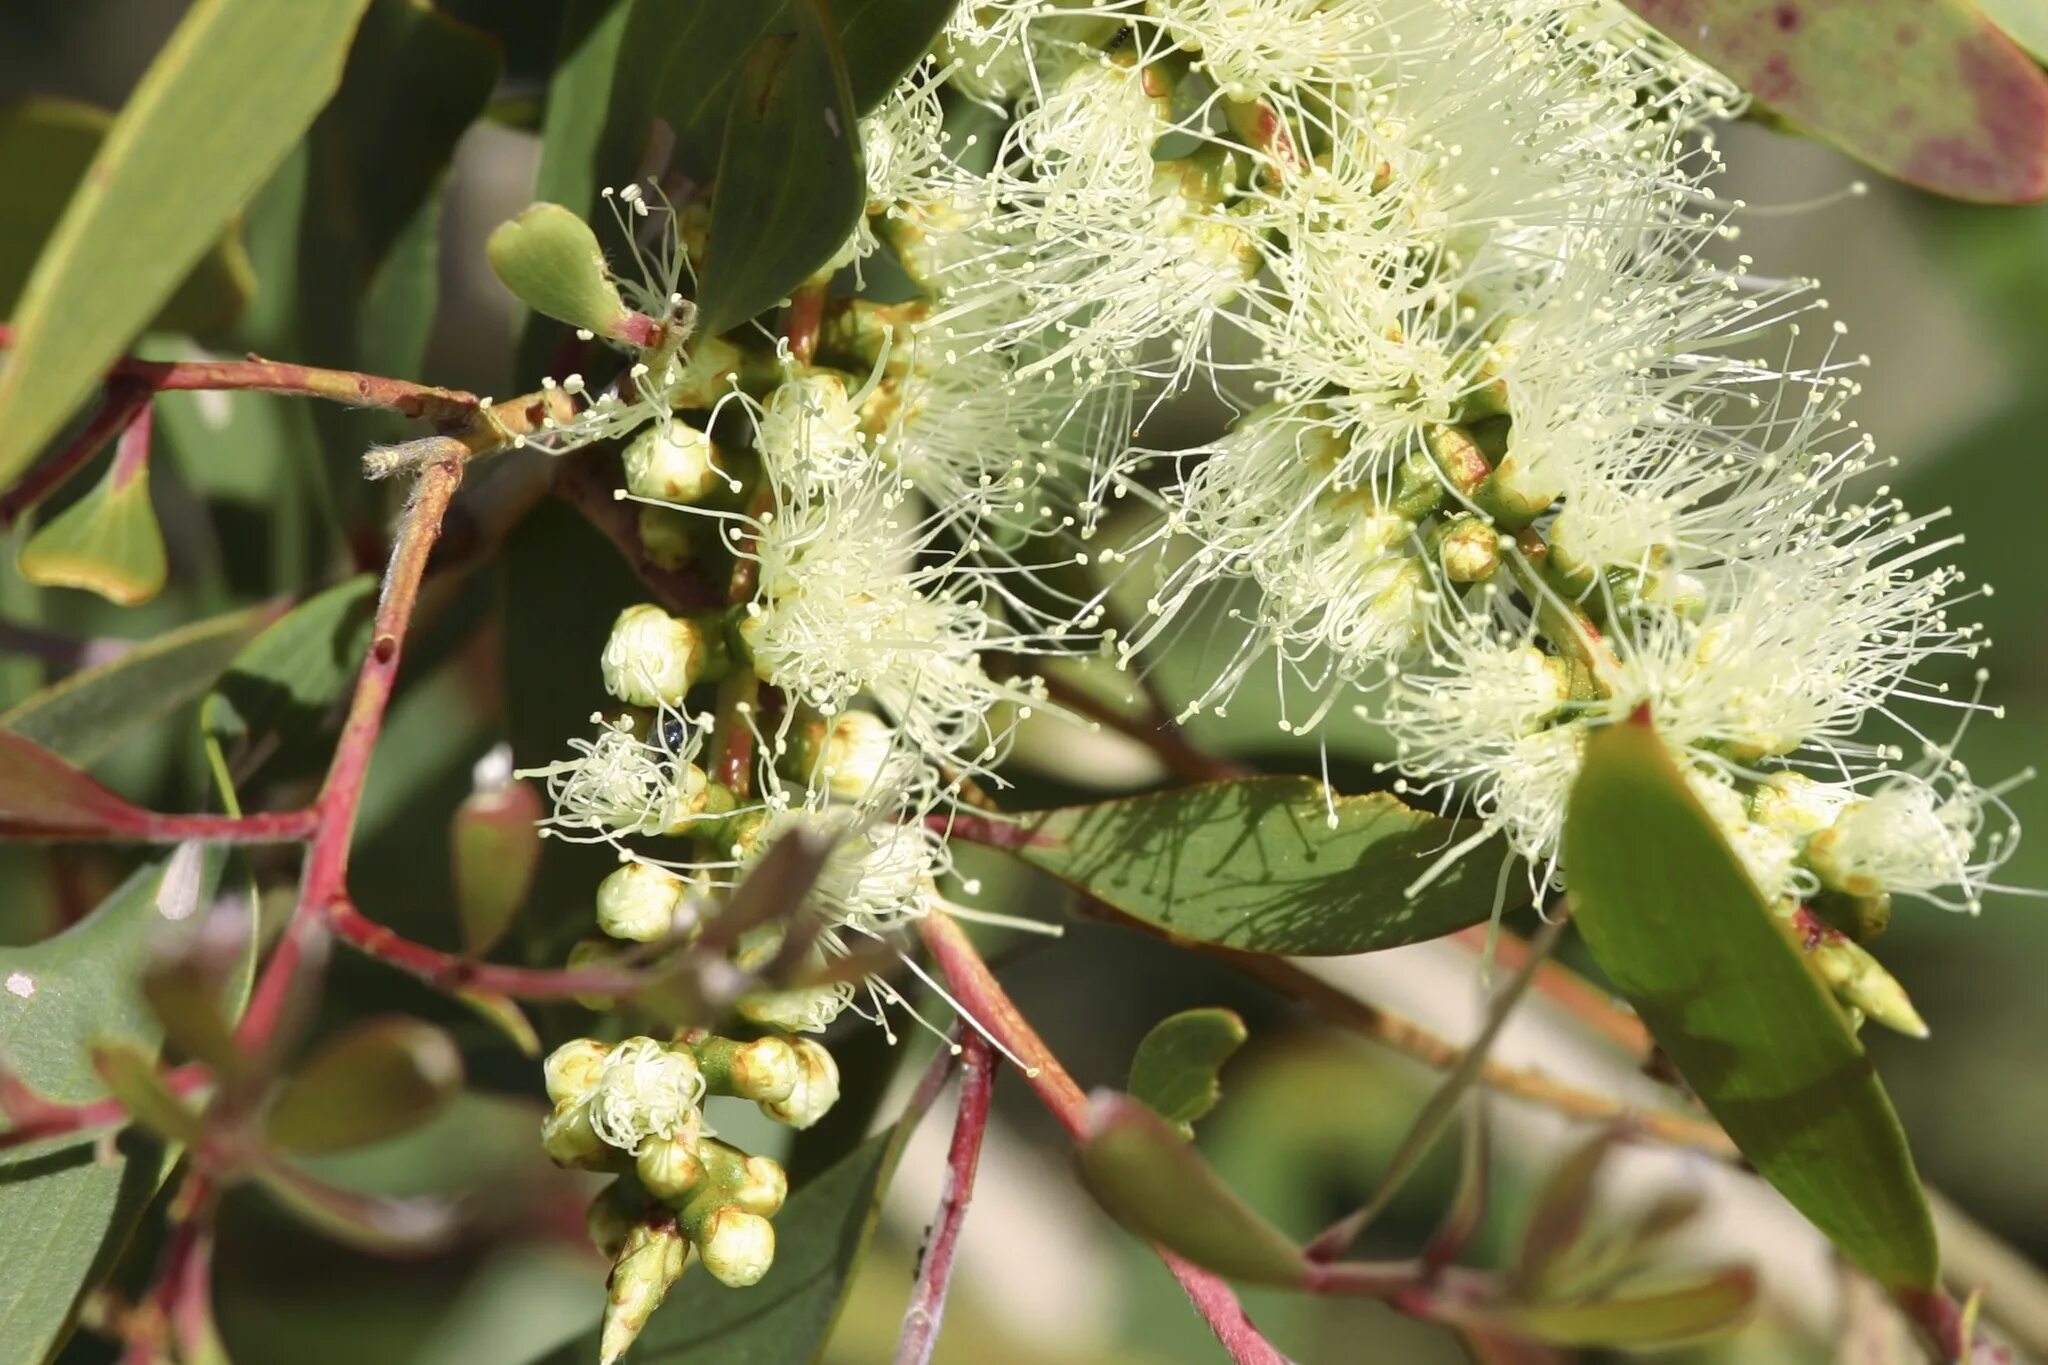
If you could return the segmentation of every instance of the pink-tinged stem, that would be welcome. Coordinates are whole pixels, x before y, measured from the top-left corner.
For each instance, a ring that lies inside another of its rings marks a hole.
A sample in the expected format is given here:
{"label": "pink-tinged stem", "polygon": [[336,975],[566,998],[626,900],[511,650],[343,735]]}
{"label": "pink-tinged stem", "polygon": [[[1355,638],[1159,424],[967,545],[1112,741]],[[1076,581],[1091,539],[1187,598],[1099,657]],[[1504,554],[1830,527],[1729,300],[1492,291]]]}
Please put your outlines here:
{"label": "pink-tinged stem", "polygon": [[0,840],[18,840],[48,843],[107,842],[167,844],[195,840],[218,843],[250,845],[300,842],[310,837],[320,821],[317,809],[259,813],[237,817],[206,814],[170,814],[137,810],[132,821],[108,820],[94,825],[62,825],[39,820],[0,820]]}
{"label": "pink-tinged stem", "polygon": [[1951,1297],[1941,1290],[1929,1291],[1896,1290],[1893,1294],[1894,1299],[1932,1349],[1934,1359],[1947,1365],[2011,1365],[2013,1357],[2008,1348],[1989,1341],[1980,1330],[1967,1343],[1963,1338],[1964,1324],[1962,1307]]}
{"label": "pink-tinged stem", "polygon": [[[110,441],[146,420],[152,393],[147,383],[119,377],[109,381],[98,409],[75,438],[33,470],[20,483],[0,497],[0,531],[12,526],[22,514],[38,505],[95,456]],[[142,443],[147,446],[147,426]]]}
{"label": "pink-tinged stem", "polygon": [[614,969],[560,969],[526,968],[481,962],[416,943],[367,918],[349,901],[330,902],[325,911],[326,927],[342,942],[375,959],[414,976],[443,993],[480,992],[531,1000],[551,1000],[626,994],[642,983],[639,977]]}
{"label": "pink-tinged stem", "polygon": [[1169,770],[1185,780],[1200,782],[1230,780],[1245,777],[1250,770],[1235,762],[1211,755],[1191,743],[1163,706],[1162,701],[1148,684],[1144,689],[1148,713],[1134,716],[1082,689],[1053,676],[1045,676],[1048,699],[1062,709],[1095,722],[1133,740],[1152,751]]}
{"label": "pink-tinged stem", "polygon": [[[959,926],[944,913],[933,913],[918,921],[920,935],[963,1006],[973,1019],[1024,1064],[1025,1074],[1038,1098],[1077,1142],[1086,1136],[1087,1098],[1015,1006]],[[1237,1365],[1286,1365],[1285,1359],[1252,1325],[1233,1291],[1222,1279],[1161,1247],[1154,1248]]]}
{"label": "pink-tinged stem", "polygon": [[962,1043],[962,1085],[958,1112],[949,1150],[947,1174],[940,1208],[906,1315],[895,1365],[928,1365],[939,1334],[954,1265],[958,1241],[972,1193],[988,1121],[995,1070],[993,1051],[982,1036],[969,1030]]}
{"label": "pink-tinged stem", "polygon": [[1049,838],[1037,834],[1016,823],[961,813],[927,816],[925,822],[927,828],[940,835],[990,847],[1009,850],[1050,843]]}
{"label": "pink-tinged stem", "polygon": [[319,816],[302,876],[300,897],[292,917],[259,980],[236,1034],[245,1043],[266,1044],[283,1015],[310,937],[326,930],[328,917],[347,904],[346,875],[353,830],[370,761],[397,678],[404,637],[414,609],[426,565],[448,507],[463,477],[462,448],[452,440],[447,454],[424,465],[415,491],[402,519],[372,627],[371,640],[331,764],[315,806]]}
{"label": "pink-tinged stem", "polygon": [[[39,1095],[10,1073],[0,1073],[0,1109],[11,1125],[0,1137],[0,1150],[74,1133],[125,1125],[130,1119],[125,1107],[111,1098],[80,1105],[55,1104]],[[189,1064],[163,1072],[161,1079],[172,1093],[184,1099],[211,1086],[211,1074],[202,1066]]]}

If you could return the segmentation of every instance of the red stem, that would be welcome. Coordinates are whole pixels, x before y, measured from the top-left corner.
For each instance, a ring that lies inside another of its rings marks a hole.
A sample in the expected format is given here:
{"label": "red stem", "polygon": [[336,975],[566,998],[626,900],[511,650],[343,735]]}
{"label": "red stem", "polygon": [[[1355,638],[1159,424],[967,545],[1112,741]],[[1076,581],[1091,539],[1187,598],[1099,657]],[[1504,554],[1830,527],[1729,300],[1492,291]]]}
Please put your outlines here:
{"label": "red stem", "polygon": [[[921,937],[963,1005],[977,1023],[1024,1064],[1026,1076],[1039,1099],[1077,1142],[1086,1135],[1087,1103],[1085,1095],[1016,1008],[958,925],[949,916],[934,912],[917,922]],[[1256,1330],[1230,1287],[1220,1278],[1161,1247],[1154,1248],[1234,1361],[1241,1365],[1287,1365],[1284,1357]]]}
{"label": "red stem", "polygon": [[400,525],[371,632],[371,640],[325,782],[315,803],[318,819],[304,869],[299,900],[286,929],[259,980],[237,1032],[238,1041],[266,1045],[283,1015],[310,937],[323,931],[328,917],[347,904],[346,877],[351,838],[369,765],[401,663],[402,641],[413,612],[428,558],[449,504],[463,477],[462,448],[453,441],[443,457],[426,464]]}
{"label": "red stem", "polygon": [[151,398],[150,386],[131,379],[117,378],[109,381],[97,410],[75,438],[33,470],[17,485],[0,498],[0,531],[11,527],[23,513],[38,505],[95,456],[109,441],[132,428],[147,415]]}
{"label": "red stem", "polygon": [[960,1233],[972,1194],[989,1114],[995,1067],[993,1051],[981,1035],[969,1030],[962,1043],[963,1078],[958,1113],[948,1155],[948,1168],[940,1209],[905,1319],[895,1365],[927,1365],[937,1340],[945,1308]]}
{"label": "red stem", "polygon": [[[42,1098],[12,1074],[0,1074],[0,1112],[7,1116],[11,1126],[0,1137],[0,1150],[86,1130],[125,1125],[129,1120],[128,1112],[117,1100],[109,1098],[80,1105],[61,1105]],[[189,1064],[163,1072],[161,1079],[174,1096],[188,1097],[212,1085],[212,1075],[202,1066]]]}
{"label": "red stem", "polygon": [[1148,684],[1142,690],[1147,702],[1147,715],[1134,716],[1084,690],[1047,673],[1044,677],[1048,698],[1056,705],[1133,739],[1150,750],[1177,776],[1195,782],[1230,780],[1245,777],[1250,770],[1237,763],[1207,753],[1191,743]]}
{"label": "red stem", "polygon": [[533,1000],[548,1000],[625,994],[642,983],[638,977],[621,971],[598,968],[584,970],[527,968],[482,962],[416,943],[367,918],[348,900],[331,901],[325,909],[326,927],[341,941],[371,957],[414,976],[443,993],[480,992]]}

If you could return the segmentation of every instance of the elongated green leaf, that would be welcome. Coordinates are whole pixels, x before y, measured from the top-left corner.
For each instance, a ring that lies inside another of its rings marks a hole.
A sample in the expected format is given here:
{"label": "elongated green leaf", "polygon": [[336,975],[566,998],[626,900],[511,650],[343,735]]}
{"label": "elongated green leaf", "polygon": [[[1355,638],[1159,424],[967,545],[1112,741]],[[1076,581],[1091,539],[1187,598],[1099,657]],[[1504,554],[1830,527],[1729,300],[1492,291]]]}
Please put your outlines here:
{"label": "elongated green leaf", "polygon": [[268,607],[256,607],[195,623],[141,643],[111,662],[84,669],[28,698],[0,717],[0,727],[35,743],[75,765],[88,766],[107,755],[129,737],[204,694],[225,669],[238,650],[275,614]]}
{"label": "elongated green leaf", "polygon": [[1632,9],[1728,75],[1777,113],[1893,177],[1955,198],[1991,202],[2032,201],[2048,193],[2048,77],[1967,0],[1626,0]]}
{"label": "elongated green leaf", "polygon": [[486,953],[503,936],[531,892],[541,856],[538,822],[543,813],[541,798],[530,783],[516,781],[501,789],[476,792],[457,810],[451,831],[456,910],[465,949],[474,954]]}
{"label": "elongated green leaf", "polygon": [[792,289],[827,263],[847,242],[866,206],[865,175],[852,98],[829,14],[821,10],[822,0],[797,0],[795,35],[770,34],[753,45],[735,90],[724,138],[699,299],[704,334],[717,335],[774,305]]}
{"label": "elongated green leaf", "polygon": [[1596,735],[1571,798],[1564,844],[1577,926],[1601,967],[1640,1013],[1655,1039],[1756,1169],[1863,1269],[1889,1288],[1931,1289],[1937,1281],[1938,1252],[1927,1203],[1891,1104],[1839,1006],[1800,956],[1679,774],[1646,715]]}
{"label": "elongated green leaf", "polygon": [[[29,947],[0,950],[0,1057],[36,1093],[60,1103],[88,1103],[107,1094],[88,1052],[93,1039],[109,1035],[150,1044],[156,1037],[156,1023],[132,984],[139,978],[157,928],[186,919],[209,901],[221,867],[220,854],[190,846],[138,870],[87,918],[60,936]],[[64,1334],[80,1291],[101,1277],[155,1190],[163,1167],[156,1159],[135,1159],[135,1144],[125,1139],[106,1162],[95,1155],[93,1135],[0,1153],[0,1223],[12,1245],[34,1253],[0,1256],[0,1360],[15,1365],[40,1363]]]}
{"label": "elongated green leaf", "polygon": [[1192,1123],[1212,1110],[1220,1097],[1218,1072],[1249,1036],[1243,1021],[1234,1011],[1217,1008],[1188,1010],[1168,1017],[1150,1030],[1135,1052],[1130,1071],[1129,1092],[1186,1137],[1192,1137]]}
{"label": "elongated green leaf", "polygon": [[165,300],[305,130],[338,81],[343,54],[366,0],[200,0],[188,12],[119,115],[33,271],[16,312],[17,342],[0,367],[0,483],[11,482]]}
{"label": "elongated green leaf", "polygon": [[278,1149],[301,1156],[336,1152],[397,1136],[427,1122],[462,1088],[462,1056],[444,1031],[427,1022],[401,1017],[364,1020],[317,1051],[284,1086],[269,1114],[266,1133]]}
{"label": "elongated green leaf", "polygon": [[201,709],[202,726],[217,743],[251,749],[303,746],[348,689],[367,647],[376,579],[361,574],[307,600],[256,636],[237,656]]}
{"label": "elongated green leaf", "polygon": [[1755,1272],[1746,1267],[1731,1267],[1679,1281],[1618,1291],[1606,1297],[1576,1302],[1532,1305],[1503,1312],[1498,1318],[1508,1329],[1551,1344],[1574,1347],[1641,1347],[1670,1345],[1732,1331],[1749,1320],[1758,1298]]}
{"label": "elongated green leaf", "polygon": [[1325,789],[1306,778],[1254,778],[1038,813],[1025,818],[1022,857],[1124,914],[1186,939],[1252,951],[1339,956],[1436,938],[1488,919],[1506,850],[1496,842],[1468,852],[1412,897],[1407,892],[1445,852],[1477,828],[1416,811],[1383,794],[1332,798],[1337,825],[1328,825]]}
{"label": "elongated green leaf", "polygon": [[73,834],[106,833],[137,834],[150,824],[150,813],[130,803],[88,775],[20,736],[0,731],[0,824],[24,831]]}
{"label": "elongated green leaf", "polygon": [[[894,1170],[907,1129],[902,1126],[869,1139],[794,1193],[775,1218],[778,1251],[767,1276],[753,1288],[735,1293],[701,1273],[686,1275],[653,1317],[627,1358],[635,1365],[799,1365],[819,1359],[877,1219],[880,1198]],[[599,1357],[596,1331],[545,1358],[539,1365],[587,1365]]]}
{"label": "elongated green leaf", "polygon": [[[110,112],[67,99],[32,96],[0,111],[0,183],[10,188],[0,199],[0,317],[11,316],[38,256],[114,120]],[[230,321],[247,302],[254,282],[238,228],[231,225],[226,235],[203,256],[150,324],[153,331],[204,331]]]}
{"label": "elongated green leaf", "polygon": [[1286,1286],[1300,1285],[1308,1267],[1301,1249],[1225,1187],[1199,1154],[1151,1111],[1126,1096],[1100,1091],[1091,1101],[1087,1136],[1079,1147],[1079,1161],[1087,1185],[1112,1216],[1134,1232],[1218,1273],[1248,1282]]}

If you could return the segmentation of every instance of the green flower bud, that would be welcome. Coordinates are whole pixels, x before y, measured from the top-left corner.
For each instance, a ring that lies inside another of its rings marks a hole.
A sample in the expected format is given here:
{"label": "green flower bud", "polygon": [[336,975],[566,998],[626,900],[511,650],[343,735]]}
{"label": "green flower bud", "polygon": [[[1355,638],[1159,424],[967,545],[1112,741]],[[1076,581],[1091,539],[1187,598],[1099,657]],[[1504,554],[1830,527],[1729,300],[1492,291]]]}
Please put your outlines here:
{"label": "green flower bud", "polygon": [[1451,519],[1438,530],[1435,538],[1438,557],[1447,578],[1458,583],[1480,582],[1491,576],[1500,566],[1502,539],[1499,532],[1469,514]]}
{"label": "green flower bud", "polygon": [[762,1103],[760,1107],[767,1114],[778,1121],[799,1129],[809,1128],[828,1112],[839,1096],[839,1075],[836,1063],[827,1049],[813,1040],[800,1038],[789,1040],[797,1055],[801,1070],[798,1080],[786,1099]]}
{"label": "green flower bud", "polygon": [[708,435],[677,419],[645,429],[627,445],[622,455],[628,489],[634,496],[682,505],[694,504],[725,484],[727,478],[717,466],[717,453]]}
{"label": "green flower bud", "polygon": [[617,618],[601,658],[604,683],[609,692],[623,701],[640,706],[680,706],[692,685],[703,675],[708,653],[705,636],[690,620],[671,616],[656,606],[643,604],[626,608]]}
{"label": "green flower bud", "polygon": [[596,1084],[605,1058],[610,1049],[607,1045],[592,1039],[577,1039],[563,1045],[550,1054],[544,1063],[544,1079],[549,1100],[558,1105],[585,1097]]}
{"label": "green flower bud", "polygon": [[744,1210],[735,1205],[728,1205],[715,1211],[705,1222],[698,1246],[700,1256],[707,1270],[722,1283],[732,1288],[744,1288],[759,1282],[771,1267],[775,1252],[774,1226],[764,1217]]}
{"label": "green flower bud", "polygon": [[847,711],[800,728],[793,738],[790,758],[792,775],[803,782],[820,781],[832,795],[849,800],[858,800],[885,783],[892,767],[905,767],[908,756],[897,746],[895,730],[877,715],[863,711]]}
{"label": "green flower bud", "polygon": [[801,1076],[801,1066],[796,1051],[786,1039],[771,1037],[745,1042],[711,1037],[694,1048],[705,1075],[709,1093],[729,1095],[753,1101],[779,1101],[788,1098]]}
{"label": "green flower bud", "polygon": [[555,1164],[564,1168],[597,1170],[605,1169],[610,1160],[610,1152],[592,1125],[587,1104],[579,1099],[559,1102],[552,1114],[542,1124],[542,1149]]}
{"label": "green flower bud", "polygon": [[744,971],[757,971],[767,966],[780,950],[786,938],[787,928],[781,922],[771,920],[748,928],[740,933],[731,954],[734,963]]}
{"label": "green flower bud", "polygon": [[712,798],[711,785],[705,772],[694,764],[682,764],[675,770],[673,789],[664,818],[664,832],[671,835],[692,834],[707,814],[711,813]]}
{"label": "green flower bud", "polygon": [[764,1217],[771,1217],[780,1210],[787,1196],[788,1184],[786,1172],[779,1163],[765,1156],[750,1155],[745,1158],[742,1179],[734,1188],[732,1194],[734,1203],[744,1211]]}
{"label": "green flower bud", "polygon": [[687,567],[696,560],[696,546],[693,534],[694,529],[690,515],[664,507],[643,504],[638,509],[637,526],[641,547],[649,560],[659,567],[673,572]]}
{"label": "green flower bud", "polygon": [[629,1349],[687,1265],[688,1245],[671,1216],[635,1224],[616,1260],[607,1284],[608,1299],[604,1315],[600,1346],[601,1365],[613,1365]]}
{"label": "green flower bud", "polygon": [[701,1183],[705,1173],[703,1164],[696,1152],[696,1136],[694,1131],[686,1136],[650,1139],[642,1147],[636,1161],[636,1171],[642,1185],[659,1200],[674,1201],[685,1197]]}
{"label": "green flower bud", "polygon": [[1462,493],[1471,494],[1491,474],[1491,466],[1472,434],[1460,427],[1440,424],[1426,428],[1424,434],[1425,448],[1450,486]]}
{"label": "green flower bud", "polygon": [[663,938],[674,928],[686,887],[681,878],[663,868],[640,862],[627,862],[605,877],[597,890],[596,913],[598,927],[610,937],[648,943]]}
{"label": "green flower bud", "polygon": [[742,1017],[756,1024],[789,1032],[819,1032],[831,1024],[852,1000],[852,988],[847,982],[819,986],[751,992],[737,1001],[737,1010]]}
{"label": "green flower bud", "polygon": [[1838,999],[1845,1005],[1898,1032],[1915,1038],[1927,1038],[1929,1030],[1902,986],[1873,955],[1803,907],[1791,917],[1790,925],[1799,945]]}

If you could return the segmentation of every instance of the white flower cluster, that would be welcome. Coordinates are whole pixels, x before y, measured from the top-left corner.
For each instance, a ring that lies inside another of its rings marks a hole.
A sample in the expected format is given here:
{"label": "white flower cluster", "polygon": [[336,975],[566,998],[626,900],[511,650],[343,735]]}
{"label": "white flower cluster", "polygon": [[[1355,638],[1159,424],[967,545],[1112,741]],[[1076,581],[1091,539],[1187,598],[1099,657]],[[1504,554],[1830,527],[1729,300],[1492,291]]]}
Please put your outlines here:
{"label": "white flower cluster", "polygon": [[[934,822],[997,772],[1016,720],[1044,703],[1010,660],[1104,647],[1132,665],[1220,608],[1226,649],[1190,710],[1222,706],[1256,662],[1272,660],[1295,700],[1284,728],[1308,734],[1337,706],[1354,707],[1394,736],[1400,789],[1470,815],[1554,880],[1567,796],[1588,734],[1643,707],[1767,895],[1780,902],[1906,894],[1973,909],[2012,839],[1997,789],[1979,788],[1900,703],[1954,704],[1923,666],[1981,648],[1931,524],[1864,483],[1872,445],[1843,414],[1862,361],[1838,357],[1809,282],[1766,280],[1730,252],[1734,208],[1715,201],[1712,121],[1740,107],[1740,93],[1607,0],[990,0],[961,4],[933,53],[863,123],[870,211],[829,268],[914,288],[908,302],[828,295],[822,274],[772,352],[742,335],[659,346],[552,438],[556,447],[644,427],[625,455],[647,542],[745,568],[732,614],[688,620],[645,606],[622,615],[603,659],[607,687],[634,710],[545,771],[565,838],[688,838],[682,857],[636,850],[599,902],[606,931],[646,942],[690,931],[703,896],[731,887],[778,834],[801,823],[842,835],[813,903],[833,952],[927,912],[948,865]],[[702,225],[622,193],[644,279],[631,294],[674,315]],[[1065,569],[1143,564],[1158,572],[1142,617],[1103,641],[1102,595]],[[755,1017],[780,1027],[820,1028],[858,993],[844,984],[756,998]],[[1192,390],[1229,419],[1176,450],[1143,439],[1164,409]],[[1922,759],[1868,736],[1875,719],[1917,738]],[[716,734],[701,692],[727,674]]]}

